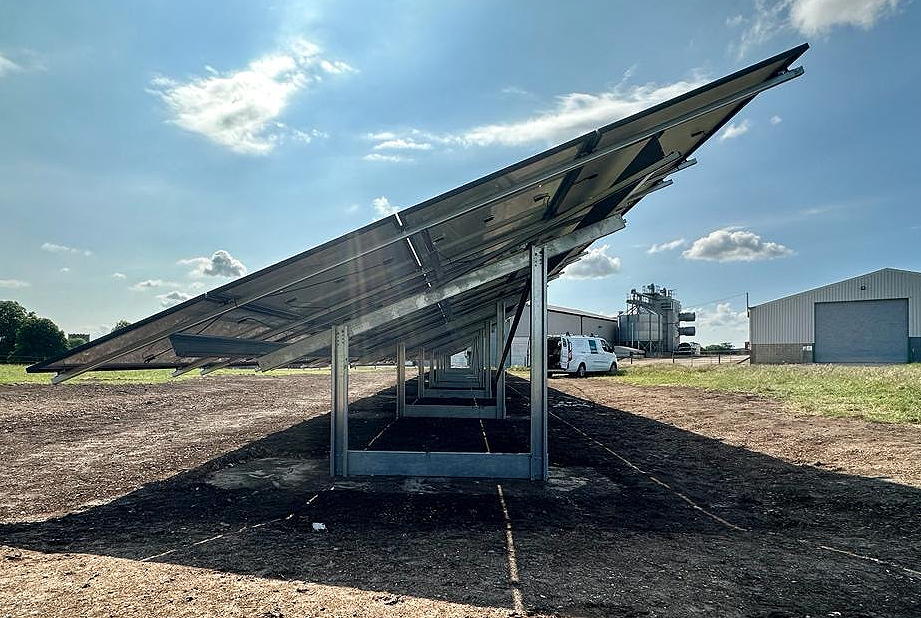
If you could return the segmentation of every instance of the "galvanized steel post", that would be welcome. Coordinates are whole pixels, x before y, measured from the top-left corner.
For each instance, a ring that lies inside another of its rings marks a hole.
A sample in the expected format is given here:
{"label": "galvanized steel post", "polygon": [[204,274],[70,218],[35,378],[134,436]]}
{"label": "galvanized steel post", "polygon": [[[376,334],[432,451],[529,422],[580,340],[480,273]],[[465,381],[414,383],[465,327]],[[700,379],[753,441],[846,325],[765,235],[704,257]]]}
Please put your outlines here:
{"label": "galvanized steel post", "polygon": [[546,292],[547,276],[547,255],[543,246],[532,246],[530,250],[530,282],[531,286],[530,305],[530,414],[531,429],[530,436],[531,459],[530,478],[534,480],[545,480],[548,476],[548,459],[547,426],[548,413],[547,402],[547,324]]}
{"label": "galvanized steel post", "polygon": [[332,327],[331,400],[332,407],[331,414],[330,472],[332,476],[344,476],[348,474],[347,463],[348,439],[348,381],[349,359],[348,353],[349,335],[347,325],[336,325]]}
{"label": "galvanized steel post", "polygon": [[498,418],[504,419],[506,415],[505,400],[505,371],[503,355],[501,351],[505,340],[505,301],[498,301],[496,309],[496,331],[495,335],[496,345],[495,353],[496,359],[496,368],[495,393]]}
{"label": "galvanized steel post", "polygon": [[405,411],[406,403],[406,388],[405,390],[406,374],[405,368],[406,360],[406,344],[402,342],[397,344],[397,384],[396,413],[397,417],[402,417]]}

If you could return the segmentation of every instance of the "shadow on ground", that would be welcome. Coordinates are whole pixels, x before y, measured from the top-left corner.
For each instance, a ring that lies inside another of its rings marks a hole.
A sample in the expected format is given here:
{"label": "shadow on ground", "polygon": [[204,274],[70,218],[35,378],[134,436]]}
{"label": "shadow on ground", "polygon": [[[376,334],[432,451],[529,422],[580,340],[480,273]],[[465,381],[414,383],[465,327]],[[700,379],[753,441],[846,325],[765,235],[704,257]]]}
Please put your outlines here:
{"label": "shadow on ground", "polygon": [[[908,570],[921,571],[921,491],[909,487],[791,464],[551,389],[550,438],[552,477],[546,484],[501,481],[511,527],[522,596],[529,611],[577,616],[714,615],[778,616],[823,615],[921,615],[921,577]],[[332,483],[328,477],[329,417],[309,419],[165,481],[153,483],[107,504],[41,522],[0,525],[0,544],[51,553],[75,552],[179,564],[259,577],[300,580],[486,606],[512,607],[505,517],[495,481],[453,481],[442,479],[349,479]],[[430,449],[480,449],[483,434],[478,421],[425,421],[391,425],[392,388],[352,403],[351,444],[374,444],[375,448],[407,448],[404,430],[413,429]],[[494,450],[526,450],[526,398],[510,397],[511,421],[484,424]],[[510,379],[511,386],[525,392],[522,380]],[[587,432],[611,453],[575,430]],[[314,531],[314,522],[326,525],[326,532]]]}

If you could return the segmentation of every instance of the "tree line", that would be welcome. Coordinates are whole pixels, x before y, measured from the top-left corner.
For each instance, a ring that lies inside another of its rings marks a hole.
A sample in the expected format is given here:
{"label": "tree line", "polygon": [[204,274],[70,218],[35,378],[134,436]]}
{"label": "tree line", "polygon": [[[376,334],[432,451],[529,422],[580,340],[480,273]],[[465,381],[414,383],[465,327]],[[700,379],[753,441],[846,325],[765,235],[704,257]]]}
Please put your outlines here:
{"label": "tree line", "polygon": [[[72,335],[68,337],[51,319],[39,316],[15,301],[0,301],[0,362],[35,362],[56,356],[87,342],[84,338]],[[130,325],[128,321],[122,320],[115,325],[114,330]]]}

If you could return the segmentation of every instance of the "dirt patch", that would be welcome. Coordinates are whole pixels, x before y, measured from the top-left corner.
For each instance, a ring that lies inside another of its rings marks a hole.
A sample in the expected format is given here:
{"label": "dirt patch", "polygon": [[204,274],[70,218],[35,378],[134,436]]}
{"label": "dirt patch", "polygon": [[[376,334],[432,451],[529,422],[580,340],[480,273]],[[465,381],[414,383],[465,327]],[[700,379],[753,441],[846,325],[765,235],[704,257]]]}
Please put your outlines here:
{"label": "dirt patch", "polygon": [[[893,433],[907,450],[865,448],[864,460],[842,456],[878,427],[853,421],[794,416],[768,402],[729,394],[702,395],[689,389],[642,389],[600,380],[552,380],[550,411],[551,479],[546,484],[444,479],[328,479],[328,377],[295,376],[275,379],[237,377],[148,387],[78,385],[73,391],[37,387],[0,389],[6,458],[0,466],[0,501],[8,507],[0,528],[0,615],[343,616],[508,616],[516,614],[576,616],[913,616],[921,614],[921,497],[910,462],[912,433]],[[413,442],[406,430],[418,431],[417,442],[437,449],[482,448],[484,434],[495,450],[519,448],[527,411],[525,396],[510,397],[511,422],[392,423],[393,375],[355,374],[350,428],[354,447],[405,448]],[[526,383],[512,379],[511,387],[526,394]]]}
{"label": "dirt patch", "polygon": [[[59,513],[93,507],[149,483],[201,465],[214,458],[298,422],[329,413],[329,376],[307,374],[300,376],[233,376],[171,383],[118,385],[83,383],[55,387],[33,384],[0,387],[0,452],[14,455],[0,466],[0,516],[3,520],[40,519]],[[350,379],[351,398],[362,398],[392,383],[393,375],[389,372],[356,372]]]}
{"label": "dirt patch", "polygon": [[852,419],[835,418],[799,413],[775,401],[757,395],[718,392],[682,387],[642,387],[619,383],[616,378],[602,377],[577,380],[562,378],[551,381],[551,386],[559,391],[606,406],[620,409],[714,439],[779,458],[797,465],[813,465],[828,470],[908,484],[921,487],[921,426],[912,424],[884,424]]}

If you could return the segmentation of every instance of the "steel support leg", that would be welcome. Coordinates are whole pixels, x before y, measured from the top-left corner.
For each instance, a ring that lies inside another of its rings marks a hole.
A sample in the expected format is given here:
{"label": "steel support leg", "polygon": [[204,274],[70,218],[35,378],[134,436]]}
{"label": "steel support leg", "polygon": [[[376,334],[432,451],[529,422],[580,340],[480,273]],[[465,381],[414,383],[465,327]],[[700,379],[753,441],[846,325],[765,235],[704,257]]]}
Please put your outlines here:
{"label": "steel support leg", "polygon": [[344,476],[348,474],[347,464],[348,438],[348,378],[349,362],[348,349],[349,337],[347,325],[338,325],[332,327],[332,345],[331,400],[332,405],[331,418],[330,469],[332,476]]}
{"label": "steel support leg", "polygon": [[495,394],[498,418],[506,418],[505,397],[505,381],[506,373],[501,350],[505,339],[505,301],[498,301],[497,307],[495,339],[496,343],[495,351],[496,361],[496,367]]}
{"label": "steel support leg", "polygon": [[397,346],[397,385],[396,408],[396,413],[397,417],[403,416],[406,406],[406,391],[405,387],[406,375],[405,367],[406,363],[406,349],[405,344],[401,342]]}
{"label": "steel support leg", "polygon": [[425,350],[423,347],[420,351],[418,359],[418,372],[417,395],[417,400],[424,397],[425,366]]}
{"label": "steel support leg", "polygon": [[484,347],[484,359],[483,368],[481,372],[481,382],[488,398],[492,396],[491,390],[492,376],[491,370],[493,363],[492,356],[491,333],[491,322],[487,321],[484,326],[484,333],[483,337]]}
{"label": "steel support leg", "polygon": [[532,246],[530,253],[530,275],[531,283],[530,306],[530,413],[531,480],[545,480],[548,476],[548,455],[547,422],[548,418],[547,397],[547,311],[546,304],[547,258],[544,248]]}

